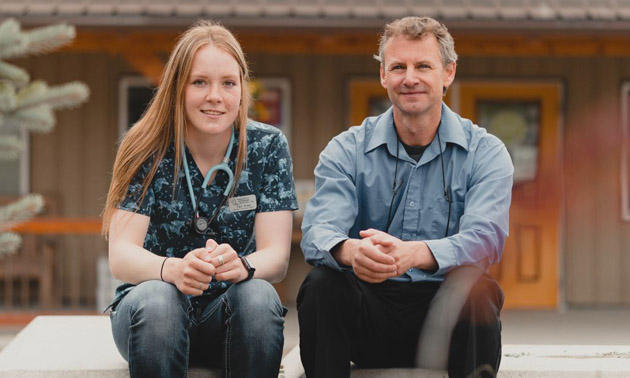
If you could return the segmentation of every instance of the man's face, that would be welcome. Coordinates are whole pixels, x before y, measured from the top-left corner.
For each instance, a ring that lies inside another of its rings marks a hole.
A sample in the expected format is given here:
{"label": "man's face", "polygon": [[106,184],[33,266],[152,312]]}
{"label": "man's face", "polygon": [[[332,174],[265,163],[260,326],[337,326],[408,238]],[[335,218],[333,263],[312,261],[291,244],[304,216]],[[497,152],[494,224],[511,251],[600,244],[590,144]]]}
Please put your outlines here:
{"label": "man's face", "polygon": [[390,39],[387,43],[384,50],[384,60],[381,65],[380,70],[381,84],[388,91],[388,95],[394,107],[395,112],[399,112],[403,116],[413,117],[431,113],[441,106],[443,94],[443,88],[448,86],[453,82],[456,68],[454,63],[444,67],[439,51],[438,39],[432,34],[428,34],[419,39],[411,39],[404,36],[400,36]]}

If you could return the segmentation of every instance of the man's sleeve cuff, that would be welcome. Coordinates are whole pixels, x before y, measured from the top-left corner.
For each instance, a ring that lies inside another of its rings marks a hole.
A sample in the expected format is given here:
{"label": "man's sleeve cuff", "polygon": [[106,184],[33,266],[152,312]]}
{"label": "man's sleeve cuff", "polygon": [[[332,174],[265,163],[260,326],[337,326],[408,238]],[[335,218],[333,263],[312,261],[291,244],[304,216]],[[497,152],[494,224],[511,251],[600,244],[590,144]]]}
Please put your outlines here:
{"label": "man's sleeve cuff", "polygon": [[438,265],[438,269],[433,273],[433,276],[443,276],[454,267],[457,266],[457,260],[450,241],[447,239],[438,239],[436,240],[429,240],[425,242],[428,247],[433,255]]}
{"label": "man's sleeve cuff", "polygon": [[333,238],[323,245],[323,257],[324,257],[323,261],[324,265],[332,268],[338,271],[344,271],[348,269],[348,267],[342,266],[332,257],[331,251],[335,246],[349,238],[346,236],[339,236],[334,238]]}

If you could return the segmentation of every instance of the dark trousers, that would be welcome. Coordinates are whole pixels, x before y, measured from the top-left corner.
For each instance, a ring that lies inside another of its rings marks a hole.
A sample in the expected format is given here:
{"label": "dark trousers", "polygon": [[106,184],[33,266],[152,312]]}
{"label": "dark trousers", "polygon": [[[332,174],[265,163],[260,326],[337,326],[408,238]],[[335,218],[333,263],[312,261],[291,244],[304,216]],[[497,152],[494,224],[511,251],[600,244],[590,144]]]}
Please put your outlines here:
{"label": "dark trousers", "polygon": [[[301,360],[308,378],[329,377],[350,377],[350,361],[363,368],[414,367],[419,338],[430,304],[440,286],[441,282],[420,282],[412,283],[387,281],[376,284],[367,283],[359,279],[351,272],[339,272],[326,267],[316,267],[307,276],[300,289],[297,300],[300,335]],[[498,369],[501,355],[501,325],[499,315],[503,302],[503,293],[498,283],[487,275],[482,275],[472,288],[452,333],[448,355],[448,372],[450,377],[493,377]]]}

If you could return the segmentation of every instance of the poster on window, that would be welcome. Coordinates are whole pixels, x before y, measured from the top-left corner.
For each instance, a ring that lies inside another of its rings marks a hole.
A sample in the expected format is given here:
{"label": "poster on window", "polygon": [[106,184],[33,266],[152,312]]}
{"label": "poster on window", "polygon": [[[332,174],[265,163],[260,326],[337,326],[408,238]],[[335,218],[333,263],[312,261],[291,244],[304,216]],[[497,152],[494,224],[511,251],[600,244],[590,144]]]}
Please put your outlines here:
{"label": "poster on window", "polygon": [[259,78],[254,80],[250,84],[250,90],[253,100],[249,115],[251,119],[280,128],[290,143],[291,125],[291,87],[289,79],[285,78]]}
{"label": "poster on window", "polygon": [[534,181],[537,175],[539,152],[539,139],[541,118],[541,104],[537,101],[488,101],[482,100],[477,103],[477,113],[479,117],[479,124],[486,128],[488,132],[496,136],[503,141],[512,159],[514,167],[514,183]]}

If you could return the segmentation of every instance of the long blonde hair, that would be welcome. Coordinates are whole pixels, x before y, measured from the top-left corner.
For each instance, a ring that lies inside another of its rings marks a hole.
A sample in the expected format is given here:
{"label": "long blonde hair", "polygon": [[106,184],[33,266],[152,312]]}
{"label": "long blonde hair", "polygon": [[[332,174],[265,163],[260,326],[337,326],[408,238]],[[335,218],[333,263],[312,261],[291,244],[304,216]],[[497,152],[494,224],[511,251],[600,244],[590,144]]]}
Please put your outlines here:
{"label": "long blonde hair", "polygon": [[238,132],[239,144],[234,180],[237,184],[246,161],[247,145],[247,116],[251,98],[248,90],[249,70],[242,48],[231,32],[221,25],[211,21],[202,20],[190,27],[179,39],[165,66],[159,86],[146,111],[139,121],[129,130],[122,140],[115,160],[112,178],[103,215],[102,234],[107,238],[109,230],[109,224],[116,209],[125,196],[132,179],[147,160],[151,159],[152,163],[151,170],[144,179],[142,192],[139,202],[143,201],[147,190],[170,144],[174,142],[175,152],[174,184],[175,188],[182,160],[181,144],[185,133],[187,121],[184,106],[185,87],[190,74],[193,59],[196,53],[201,47],[210,44],[227,52],[236,60],[240,68],[241,102],[238,114],[234,124]]}

